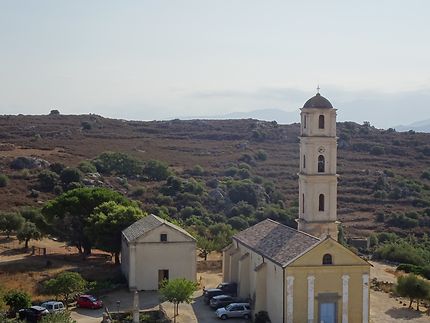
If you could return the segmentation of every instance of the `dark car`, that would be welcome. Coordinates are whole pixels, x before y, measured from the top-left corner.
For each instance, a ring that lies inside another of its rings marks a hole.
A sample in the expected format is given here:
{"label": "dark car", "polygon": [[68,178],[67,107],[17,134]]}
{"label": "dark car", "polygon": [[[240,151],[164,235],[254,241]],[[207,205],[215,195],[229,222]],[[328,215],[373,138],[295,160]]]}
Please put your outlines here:
{"label": "dark car", "polygon": [[203,293],[203,299],[205,304],[209,304],[212,297],[220,295],[224,295],[226,293],[220,289],[212,288],[210,289],[205,289]]}
{"label": "dark car", "polygon": [[219,296],[214,296],[210,301],[210,306],[215,309],[222,308],[220,307],[225,307],[230,304],[235,303],[244,303],[248,301],[248,300],[232,296],[228,295],[217,295]]}
{"label": "dark car", "polygon": [[21,320],[25,319],[29,322],[36,322],[42,319],[43,316],[49,314],[49,312],[46,308],[39,306],[32,306],[29,308],[19,310],[18,315],[19,313],[19,317]]}
{"label": "dark car", "polygon": [[103,302],[95,297],[91,295],[80,295],[77,299],[77,301],[76,306],[82,308],[98,309],[103,307]]}
{"label": "dark car", "polygon": [[226,295],[230,295],[235,296],[237,295],[237,283],[231,282],[222,282],[224,283],[220,283],[216,288],[224,291]]}

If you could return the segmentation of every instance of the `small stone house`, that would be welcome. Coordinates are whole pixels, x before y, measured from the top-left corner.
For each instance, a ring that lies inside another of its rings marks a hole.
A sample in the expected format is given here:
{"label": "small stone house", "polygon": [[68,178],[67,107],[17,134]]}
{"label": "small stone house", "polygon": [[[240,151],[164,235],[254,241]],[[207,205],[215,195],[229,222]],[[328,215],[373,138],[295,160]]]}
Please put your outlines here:
{"label": "small stone house", "polygon": [[121,270],[127,279],[130,290],[158,290],[160,284],[164,279],[185,278],[196,282],[196,240],[186,231],[178,226],[171,223],[152,214],[150,214],[134,223],[122,232]]}

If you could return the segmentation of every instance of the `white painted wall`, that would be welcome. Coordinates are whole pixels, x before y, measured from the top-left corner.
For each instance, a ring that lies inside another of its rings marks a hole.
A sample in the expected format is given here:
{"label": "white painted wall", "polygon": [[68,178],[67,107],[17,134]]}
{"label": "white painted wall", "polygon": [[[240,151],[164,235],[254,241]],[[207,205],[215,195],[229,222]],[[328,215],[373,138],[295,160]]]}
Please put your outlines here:
{"label": "white painted wall", "polygon": [[[135,266],[135,286],[131,285],[133,281],[129,280],[129,288],[134,287],[139,290],[158,290],[158,270],[169,270],[169,279],[180,278],[185,278],[196,282],[196,244],[195,240],[167,225],[163,225],[144,235],[135,242],[136,247]],[[167,234],[167,242],[160,242],[160,234]],[[129,263],[133,264],[133,259],[129,259]],[[126,271],[127,264],[123,267]],[[128,271],[132,271],[131,265]]]}

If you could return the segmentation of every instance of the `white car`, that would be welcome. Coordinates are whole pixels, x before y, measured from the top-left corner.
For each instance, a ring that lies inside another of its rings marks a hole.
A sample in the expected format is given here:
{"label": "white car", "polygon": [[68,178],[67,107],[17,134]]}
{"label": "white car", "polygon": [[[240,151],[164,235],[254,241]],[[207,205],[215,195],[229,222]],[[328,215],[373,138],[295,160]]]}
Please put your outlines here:
{"label": "white car", "polygon": [[223,320],[230,318],[233,318],[242,317],[248,320],[251,316],[250,304],[248,303],[233,303],[225,307],[217,309],[215,313],[216,313],[217,317]]}
{"label": "white car", "polygon": [[42,307],[46,308],[49,312],[50,313],[60,312],[65,310],[65,307],[63,303],[62,302],[54,301],[49,301],[41,304],[41,308]]}

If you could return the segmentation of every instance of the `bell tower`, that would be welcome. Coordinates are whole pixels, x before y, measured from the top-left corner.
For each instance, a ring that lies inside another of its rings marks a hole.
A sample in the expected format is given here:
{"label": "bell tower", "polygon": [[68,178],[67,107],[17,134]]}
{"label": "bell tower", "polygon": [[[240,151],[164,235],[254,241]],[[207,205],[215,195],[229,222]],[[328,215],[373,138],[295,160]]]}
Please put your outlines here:
{"label": "bell tower", "polygon": [[320,95],[318,87],[318,93],[307,101],[301,110],[300,149],[299,194],[299,207],[298,230],[308,233],[314,236],[322,238],[328,235],[337,240],[338,234],[337,207],[337,176],[336,172],[337,156],[336,117],[336,111],[328,100]]}

